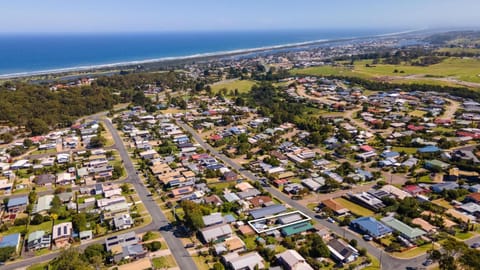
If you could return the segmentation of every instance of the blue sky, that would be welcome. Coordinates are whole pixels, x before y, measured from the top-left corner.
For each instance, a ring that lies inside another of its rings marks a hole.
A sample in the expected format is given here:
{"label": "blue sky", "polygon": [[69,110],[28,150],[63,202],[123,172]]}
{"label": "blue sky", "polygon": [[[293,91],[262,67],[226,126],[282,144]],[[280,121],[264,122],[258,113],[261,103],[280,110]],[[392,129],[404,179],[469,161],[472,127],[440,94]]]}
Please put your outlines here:
{"label": "blue sky", "polygon": [[480,9],[480,0],[235,0],[95,0],[15,0],[13,1],[1,1],[0,32],[128,32],[220,30],[279,29],[314,29],[395,28],[399,29],[461,27],[480,27],[479,13]]}

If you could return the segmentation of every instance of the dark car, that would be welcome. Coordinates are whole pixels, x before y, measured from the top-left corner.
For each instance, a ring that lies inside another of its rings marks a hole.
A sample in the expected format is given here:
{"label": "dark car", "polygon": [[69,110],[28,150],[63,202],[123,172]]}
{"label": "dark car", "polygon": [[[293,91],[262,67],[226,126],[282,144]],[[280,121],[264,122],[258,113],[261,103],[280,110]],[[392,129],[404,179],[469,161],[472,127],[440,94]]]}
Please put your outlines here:
{"label": "dark car", "polygon": [[480,242],[475,242],[477,243],[473,243],[470,247],[472,248],[476,248],[475,249],[480,247]]}
{"label": "dark car", "polygon": [[189,243],[185,245],[185,248],[193,248],[195,246],[194,243]]}

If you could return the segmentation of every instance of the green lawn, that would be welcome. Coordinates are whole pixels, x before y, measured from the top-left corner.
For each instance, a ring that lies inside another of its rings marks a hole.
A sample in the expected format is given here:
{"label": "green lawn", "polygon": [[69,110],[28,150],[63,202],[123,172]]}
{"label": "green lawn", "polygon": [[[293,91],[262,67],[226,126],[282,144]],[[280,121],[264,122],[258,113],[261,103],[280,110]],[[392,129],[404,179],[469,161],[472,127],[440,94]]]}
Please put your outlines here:
{"label": "green lawn", "polygon": [[257,246],[257,244],[255,240],[256,238],[256,236],[249,236],[244,239],[245,247],[246,245],[247,250],[254,250]]}
{"label": "green lawn", "polygon": [[369,270],[376,270],[381,269],[380,267],[380,263],[378,259],[373,256],[368,255],[368,256],[371,260],[371,265],[364,268],[362,269]]}
{"label": "green lawn", "polygon": [[229,95],[230,91],[231,90],[238,89],[239,94],[240,93],[245,93],[249,92],[252,86],[256,83],[255,81],[247,80],[236,80],[232,81],[222,81],[211,85],[212,91],[212,92],[216,93],[220,91],[221,89],[225,88],[228,90],[227,95]]}
{"label": "green lawn", "polygon": [[348,209],[354,214],[358,216],[373,216],[375,213],[372,211],[359,205],[352,202],[344,198],[336,198],[334,200],[342,205]]}
{"label": "green lawn", "polygon": [[413,258],[419,256],[423,254],[432,248],[432,244],[426,244],[421,246],[413,248],[403,252],[396,252],[392,254],[395,257],[404,259]]}
{"label": "green lawn", "polygon": [[472,232],[463,232],[461,229],[457,228],[456,227],[456,232],[455,237],[460,240],[466,240],[474,236]]}
{"label": "green lawn", "polygon": [[199,270],[210,270],[211,268],[211,266],[205,262],[208,257],[197,256],[193,256],[190,258],[192,258],[196,265]]}
{"label": "green lawn", "polygon": [[9,234],[19,233],[23,233],[26,228],[26,226],[25,225],[15,226],[13,225],[9,227],[7,231],[0,233],[0,236],[11,235]]}
{"label": "green lawn", "polygon": [[430,176],[429,175],[425,175],[423,176],[422,176],[418,178],[418,182],[423,183],[429,183],[433,182]]}
{"label": "green lawn", "polygon": [[438,126],[432,129],[436,132],[452,132],[456,131],[454,129],[442,126]]}
{"label": "green lawn", "polygon": [[156,257],[158,258],[153,258],[152,261],[153,266],[157,269],[169,268],[176,267],[176,264],[174,259],[172,255],[166,255],[168,256]]}
{"label": "green lawn", "polygon": [[49,263],[41,263],[39,264],[35,264],[28,267],[27,270],[45,270],[48,264]]}
{"label": "green lawn", "polygon": [[[38,225],[29,225],[28,232],[31,233],[37,231],[42,231],[51,232],[52,226],[52,221],[46,221],[48,222],[44,222]],[[28,238],[28,235],[27,236]]]}
{"label": "green lawn", "polygon": [[451,209],[454,207],[451,204],[444,199],[436,199],[438,200],[433,200],[432,203],[440,206],[446,209]]}
{"label": "green lawn", "polygon": [[426,116],[424,115],[428,112],[424,111],[418,110],[414,110],[409,113],[412,116],[421,117]]}
{"label": "green lawn", "polygon": [[224,181],[220,182],[210,183],[207,185],[211,188],[214,187],[218,190],[224,190],[225,188],[229,188],[231,186],[235,186],[235,182],[229,181],[230,182]]}
{"label": "green lawn", "polygon": [[394,147],[393,146],[392,151],[395,151],[400,153],[401,152],[405,152],[407,154],[415,154],[417,152],[417,148],[413,147]]}
{"label": "green lawn", "polygon": [[52,154],[56,153],[56,149],[54,148],[55,149],[40,150],[36,150],[30,153],[31,155],[44,154]]}

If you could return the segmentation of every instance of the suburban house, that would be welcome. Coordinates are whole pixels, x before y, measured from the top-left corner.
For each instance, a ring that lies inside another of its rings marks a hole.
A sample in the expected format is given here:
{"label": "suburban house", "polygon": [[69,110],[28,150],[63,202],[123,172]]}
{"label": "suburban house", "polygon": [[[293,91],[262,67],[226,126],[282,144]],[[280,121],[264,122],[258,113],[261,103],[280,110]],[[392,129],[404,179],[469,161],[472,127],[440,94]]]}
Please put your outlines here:
{"label": "suburban house", "polygon": [[385,206],[381,200],[374,196],[366,192],[360,192],[362,193],[349,194],[349,196],[350,200],[376,212],[385,207]]}
{"label": "suburban house", "polygon": [[56,247],[60,248],[65,247],[69,244],[72,239],[73,230],[72,223],[72,222],[67,222],[59,224],[53,226],[52,235],[52,240],[54,243]]}
{"label": "suburban house", "polygon": [[224,218],[222,217],[222,213],[216,212],[209,215],[207,215],[202,217],[204,224],[207,228],[209,226],[218,225],[224,223]]}
{"label": "suburban house", "polygon": [[57,174],[56,184],[59,185],[68,185],[73,184],[76,178],[76,176],[77,175],[66,172],[61,173]]}
{"label": "suburban house", "polygon": [[353,247],[342,240],[340,239],[333,239],[328,242],[327,246],[331,253],[332,257],[336,260],[341,263],[349,263],[354,261],[358,258],[359,254],[358,250],[357,250]]}
{"label": "suburban house", "polygon": [[362,233],[367,234],[373,237],[374,238],[381,238],[388,235],[392,233],[393,231],[391,228],[376,220],[375,218],[371,217],[361,217],[354,220],[350,224],[352,228],[357,230],[361,232]]}
{"label": "suburban house", "polygon": [[51,207],[51,202],[53,201],[54,195],[45,195],[38,198],[37,204],[34,205],[32,213],[46,214],[46,213]]}
{"label": "suburban house", "polygon": [[232,236],[232,237],[225,240],[224,242],[216,244],[214,247],[215,248],[215,252],[217,255],[222,254],[226,252],[242,252],[246,250],[246,247],[244,242],[237,236]]}
{"label": "suburban house", "polygon": [[51,243],[51,236],[45,233],[45,231],[37,231],[33,232],[28,235],[27,246],[27,250],[37,250],[45,248],[49,248]]}
{"label": "suburban house", "polygon": [[38,175],[35,179],[35,184],[39,186],[46,186],[51,185],[55,183],[55,175],[51,174],[41,174],[43,175]]}
{"label": "suburban house", "polygon": [[138,238],[135,233],[135,232],[131,231],[126,233],[109,237],[106,238],[105,243],[106,248],[107,252],[113,250],[111,249],[118,245],[123,246],[131,245],[132,244],[136,244],[140,242]]}
{"label": "suburban house", "polygon": [[28,204],[28,197],[26,196],[21,196],[19,197],[11,198],[8,200],[7,207],[7,211],[10,213],[18,213],[23,212],[25,211]]}
{"label": "suburban house", "polygon": [[240,255],[239,253],[233,252],[234,253],[229,253],[223,256],[222,258],[225,263],[229,269],[236,270],[245,270],[264,269],[265,267],[263,259],[257,252],[253,252],[247,253]]}
{"label": "suburban house", "polygon": [[0,237],[0,248],[9,247],[13,247],[15,248],[15,252],[18,253],[20,250],[20,246],[21,234],[19,233],[14,233],[16,234],[11,234]]}
{"label": "suburban house", "polygon": [[332,199],[328,199],[321,202],[321,206],[322,206],[329,209],[335,213],[335,215],[341,216],[346,214],[350,211],[349,210],[339,203]]}
{"label": "suburban house", "polygon": [[117,262],[121,261],[123,259],[137,259],[145,257],[147,252],[144,249],[134,231],[132,231],[127,233],[114,236],[106,238],[105,242],[106,250],[112,253],[114,257],[114,261]]}
{"label": "suburban house", "polygon": [[215,242],[220,242],[232,236],[232,230],[229,224],[220,224],[220,225],[212,226],[204,228],[200,231],[203,239],[206,243],[208,243],[212,241]]}
{"label": "suburban house", "polygon": [[113,224],[116,230],[123,230],[131,228],[133,225],[133,221],[130,215],[131,214],[125,213],[118,213],[120,214],[116,214],[113,218]]}
{"label": "suburban house", "polygon": [[416,240],[418,238],[426,234],[426,232],[418,228],[414,228],[398,220],[393,217],[389,216],[390,217],[385,217],[381,219],[381,222],[385,224],[399,233],[403,237],[410,241]]}
{"label": "suburban house", "polygon": [[296,250],[290,249],[276,255],[277,260],[283,267],[283,269],[288,270],[313,270],[313,269],[306,261]]}
{"label": "suburban house", "polygon": [[254,219],[264,218],[262,217],[270,216],[284,212],[287,210],[285,206],[280,204],[277,204],[273,205],[257,209],[250,211],[249,215],[250,214]]}

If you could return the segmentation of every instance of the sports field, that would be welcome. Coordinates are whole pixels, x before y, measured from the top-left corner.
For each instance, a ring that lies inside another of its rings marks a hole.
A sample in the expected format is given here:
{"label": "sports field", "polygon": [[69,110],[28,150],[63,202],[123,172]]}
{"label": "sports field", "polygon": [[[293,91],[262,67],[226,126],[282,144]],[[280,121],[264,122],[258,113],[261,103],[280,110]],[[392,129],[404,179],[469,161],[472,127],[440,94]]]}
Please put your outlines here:
{"label": "sports field", "polygon": [[373,79],[392,82],[413,83],[424,83],[446,85],[460,85],[474,87],[480,86],[480,60],[472,58],[456,58],[453,57],[444,59],[441,63],[428,66],[413,66],[405,64],[396,65],[378,64],[373,65],[371,60],[356,61],[353,68],[340,66],[336,67],[328,66],[314,67],[302,69],[297,69],[291,70],[292,74],[317,75],[337,75],[357,77],[368,79]]}
{"label": "sports field", "polygon": [[252,86],[257,82],[250,80],[228,80],[226,81],[222,81],[211,85],[212,89],[212,92],[216,93],[222,89],[225,88],[228,90],[227,94],[229,94],[231,90],[233,91],[238,88],[239,93],[246,93],[250,91]]}

